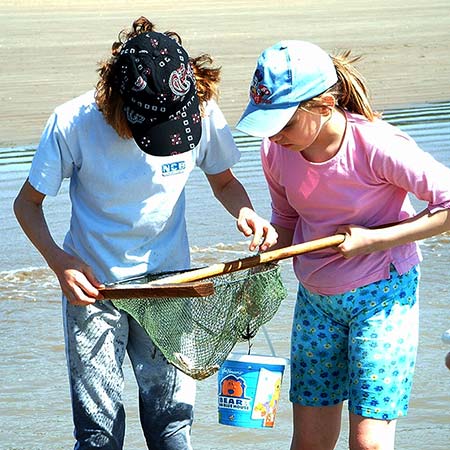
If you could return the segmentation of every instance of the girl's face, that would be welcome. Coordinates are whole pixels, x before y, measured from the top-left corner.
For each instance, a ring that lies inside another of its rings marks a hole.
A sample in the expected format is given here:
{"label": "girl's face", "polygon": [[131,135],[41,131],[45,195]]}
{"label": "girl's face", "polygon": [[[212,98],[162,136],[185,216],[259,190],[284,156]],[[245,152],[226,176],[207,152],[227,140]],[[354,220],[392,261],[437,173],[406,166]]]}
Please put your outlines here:
{"label": "girl's face", "polygon": [[300,152],[305,159],[309,161],[318,163],[327,161],[336,155],[339,150],[345,134],[346,126],[346,116],[340,109],[334,107],[334,100],[332,96],[324,97],[324,105],[312,107],[307,110],[300,107],[295,113],[285,127],[280,132],[268,138],[270,141],[282,146],[291,151]]}
{"label": "girl's face", "polygon": [[269,138],[269,140],[290,150],[300,152],[309,149],[316,141],[319,135],[323,125],[327,118],[314,110],[314,109],[310,111],[298,108],[290,120],[282,130]]}

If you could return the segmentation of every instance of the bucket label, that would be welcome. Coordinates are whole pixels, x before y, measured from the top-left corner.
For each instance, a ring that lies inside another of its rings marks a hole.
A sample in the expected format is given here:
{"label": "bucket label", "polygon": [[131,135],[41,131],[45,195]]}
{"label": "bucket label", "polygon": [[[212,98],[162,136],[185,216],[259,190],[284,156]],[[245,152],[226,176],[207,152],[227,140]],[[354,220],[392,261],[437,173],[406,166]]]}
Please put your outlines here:
{"label": "bucket label", "polygon": [[250,403],[252,399],[245,397],[246,384],[244,379],[233,375],[229,375],[219,381],[221,387],[218,398],[219,407],[242,411],[250,411],[251,407]]}
{"label": "bucket label", "polygon": [[269,357],[252,357],[248,354],[246,361],[227,359],[220,368],[218,374],[218,413],[219,423],[226,425],[253,428],[273,428],[277,409],[279,405],[283,372],[285,366],[277,358],[276,363],[270,365]]}
{"label": "bucket label", "polygon": [[274,425],[275,417],[280,398],[282,378],[282,372],[274,372],[261,367],[255,397],[254,407],[252,414],[252,419],[264,419],[264,426],[269,427],[273,427]]}

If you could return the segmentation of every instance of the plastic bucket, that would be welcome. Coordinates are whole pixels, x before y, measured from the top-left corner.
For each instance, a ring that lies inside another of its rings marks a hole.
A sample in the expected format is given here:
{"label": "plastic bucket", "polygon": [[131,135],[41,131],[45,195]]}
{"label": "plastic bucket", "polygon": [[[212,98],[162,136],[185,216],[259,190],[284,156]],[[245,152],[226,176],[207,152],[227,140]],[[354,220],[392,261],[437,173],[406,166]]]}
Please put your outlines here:
{"label": "plastic bucket", "polygon": [[282,379],[287,360],[283,358],[255,355],[231,353],[219,369],[218,376],[218,419],[220,424],[248,428],[273,428],[276,414],[280,399]]}

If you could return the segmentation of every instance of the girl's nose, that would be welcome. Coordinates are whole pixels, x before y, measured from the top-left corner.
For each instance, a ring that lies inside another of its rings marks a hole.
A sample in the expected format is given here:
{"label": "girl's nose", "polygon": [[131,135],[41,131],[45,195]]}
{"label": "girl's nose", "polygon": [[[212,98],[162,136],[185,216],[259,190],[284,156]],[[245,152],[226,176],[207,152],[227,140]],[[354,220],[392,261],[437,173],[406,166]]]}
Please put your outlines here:
{"label": "girl's nose", "polygon": [[272,136],[271,136],[268,138],[271,142],[276,143],[277,143],[277,142],[280,138],[281,137],[281,133],[279,131],[278,133]]}

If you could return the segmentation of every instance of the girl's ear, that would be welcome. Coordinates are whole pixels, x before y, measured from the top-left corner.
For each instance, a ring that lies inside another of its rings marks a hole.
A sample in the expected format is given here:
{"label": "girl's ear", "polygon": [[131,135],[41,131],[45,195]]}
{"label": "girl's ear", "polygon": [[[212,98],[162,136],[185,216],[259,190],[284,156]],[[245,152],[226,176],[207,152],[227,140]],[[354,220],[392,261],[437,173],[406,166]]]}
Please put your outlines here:
{"label": "girl's ear", "polygon": [[321,114],[326,115],[327,115],[331,114],[336,104],[336,101],[333,95],[328,93],[326,93],[321,96],[322,105],[321,106]]}

